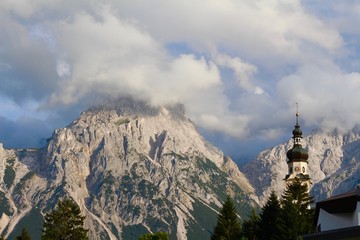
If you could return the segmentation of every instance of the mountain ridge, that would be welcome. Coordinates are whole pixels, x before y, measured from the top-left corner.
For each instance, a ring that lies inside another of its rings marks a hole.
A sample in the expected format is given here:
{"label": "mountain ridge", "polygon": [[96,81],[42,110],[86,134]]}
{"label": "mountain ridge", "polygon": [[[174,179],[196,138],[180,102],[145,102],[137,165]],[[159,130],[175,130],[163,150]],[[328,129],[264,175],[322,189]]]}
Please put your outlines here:
{"label": "mountain ridge", "polygon": [[240,216],[245,217],[250,210],[250,206],[256,206],[256,198],[252,193],[252,187],[233,161],[224,155],[220,150],[206,142],[194,125],[186,116],[183,106],[177,105],[170,107],[147,107],[147,103],[120,100],[116,103],[110,103],[103,108],[98,106],[85,111],[67,127],[55,130],[45,147],[38,150],[3,150],[2,160],[4,165],[0,169],[1,191],[5,196],[1,200],[11,206],[12,212],[1,211],[1,230],[9,236],[12,229],[21,221],[22,217],[34,212],[42,214],[53,208],[59,199],[64,196],[69,196],[75,200],[86,217],[85,223],[91,234],[91,239],[137,239],[139,234],[151,231],[167,231],[173,239],[196,239],[209,236],[216,221],[217,212],[228,193],[232,194],[240,209]]}
{"label": "mountain ridge", "polygon": [[[0,207],[0,231],[8,237],[14,237],[15,232],[25,226],[26,221],[41,223],[43,214],[55,207],[58,200],[65,196],[71,197],[80,207],[86,218],[85,223],[91,234],[91,239],[137,239],[140,234],[155,231],[167,231],[172,239],[198,239],[210,236],[219,210],[228,193],[232,196],[242,219],[247,218],[251,208],[262,206],[273,189],[280,196],[285,186],[283,179],[287,173],[286,153],[293,145],[292,140],[260,152],[258,156],[240,169],[232,159],[206,141],[200,134],[193,123],[186,115],[184,106],[180,104],[170,106],[156,107],[130,99],[122,99],[93,107],[84,112],[65,128],[56,129],[44,148],[40,149],[4,149],[0,143]],[[352,189],[359,183],[360,169],[360,131],[355,130],[346,134],[336,131],[332,132],[316,131],[303,139],[303,146],[309,150],[309,172],[313,183],[311,194],[318,200]],[[34,236],[40,236],[39,230]]]}

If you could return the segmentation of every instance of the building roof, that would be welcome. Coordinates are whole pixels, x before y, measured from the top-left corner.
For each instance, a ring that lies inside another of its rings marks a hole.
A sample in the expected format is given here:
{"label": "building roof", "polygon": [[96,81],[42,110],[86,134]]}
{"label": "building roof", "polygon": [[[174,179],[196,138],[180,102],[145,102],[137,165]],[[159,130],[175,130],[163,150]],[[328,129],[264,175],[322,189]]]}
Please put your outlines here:
{"label": "building roof", "polygon": [[335,196],[329,198],[325,200],[321,201],[316,204],[316,206],[317,212],[320,208],[330,213],[342,213],[351,212],[355,210],[357,205],[357,202],[360,201],[360,185],[358,185],[355,189]]}
{"label": "building roof", "polygon": [[360,185],[358,185],[355,189],[338,195],[334,196],[322,201],[316,203],[315,220],[314,224],[317,225],[318,217],[319,217],[320,209],[322,209],[329,213],[335,214],[338,213],[347,213],[355,211],[357,206],[357,202],[360,201]]}
{"label": "building roof", "polygon": [[345,228],[315,233],[304,235],[302,236],[304,240],[326,240],[333,239],[342,240],[357,239],[360,235],[360,226],[355,226],[353,227]]}

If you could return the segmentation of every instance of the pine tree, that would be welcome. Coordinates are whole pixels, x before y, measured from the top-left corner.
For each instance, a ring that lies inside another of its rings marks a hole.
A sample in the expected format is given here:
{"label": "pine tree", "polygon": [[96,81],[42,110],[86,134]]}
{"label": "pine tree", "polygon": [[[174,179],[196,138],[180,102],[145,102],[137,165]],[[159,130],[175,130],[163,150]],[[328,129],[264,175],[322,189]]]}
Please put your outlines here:
{"label": "pine tree", "polygon": [[16,237],[16,240],[31,240],[31,237],[29,233],[26,228],[23,228],[22,231],[21,235]]}
{"label": "pine tree", "polygon": [[241,229],[237,214],[236,209],[233,202],[230,197],[231,196],[227,196],[227,198],[223,205],[219,215],[218,216],[217,220],[217,224],[214,229],[214,231],[211,237],[211,240],[228,240],[239,239],[241,231]]}
{"label": "pine tree", "polygon": [[312,232],[313,230],[313,226],[314,210],[309,208],[312,202],[313,202],[313,198],[309,194],[307,185],[302,183],[299,179],[295,179],[292,183],[288,184],[282,196],[282,202],[281,200],[282,207],[281,214],[280,212],[281,224],[280,233],[281,239],[296,239],[299,235]]}
{"label": "pine tree", "polygon": [[258,215],[256,213],[254,209],[253,210],[252,208],[250,217],[249,219],[244,221],[242,228],[242,236],[249,240],[256,240],[258,235],[259,235],[259,223],[260,219]]}
{"label": "pine tree", "polygon": [[84,229],[83,225],[85,217],[81,215],[81,211],[77,204],[69,199],[67,199],[58,202],[56,209],[52,210],[51,212],[46,214],[44,219],[42,240],[79,240],[88,239],[87,234],[88,230]]}
{"label": "pine tree", "polygon": [[279,238],[280,226],[280,218],[281,208],[279,200],[274,191],[272,191],[267,201],[263,207],[261,212],[260,215],[259,227],[260,229],[259,235],[259,239],[264,240],[272,240],[281,239]]}

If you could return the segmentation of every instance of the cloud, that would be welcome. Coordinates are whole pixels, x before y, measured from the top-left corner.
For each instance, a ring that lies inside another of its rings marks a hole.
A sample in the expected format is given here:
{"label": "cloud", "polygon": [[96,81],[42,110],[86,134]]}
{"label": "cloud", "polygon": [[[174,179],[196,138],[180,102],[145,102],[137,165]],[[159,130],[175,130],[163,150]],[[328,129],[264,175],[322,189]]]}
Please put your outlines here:
{"label": "cloud", "polygon": [[58,81],[56,90],[50,95],[50,105],[63,104],[74,104],[89,94],[97,93],[100,95],[115,96],[128,93],[150,99],[155,104],[161,104],[172,102],[186,101],[201,93],[221,84],[218,68],[213,62],[207,60],[202,57],[198,58],[191,54],[184,54],[172,59],[163,47],[147,33],[142,31],[132,24],[118,19],[106,8],[100,13],[101,21],[86,13],[81,13],[75,16],[74,20],[70,22],[64,21],[54,27],[59,51],[66,61],[59,61],[57,65],[58,73],[70,75],[62,81]]}
{"label": "cloud", "polygon": [[2,33],[0,36],[1,47],[0,45],[0,60],[1,64],[0,75],[1,73],[0,83],[2,86],[0,89],[0,94],[5,95],[19,103],[25,102],[29,99],[42,100],[46,95],[46,94],[54,89],[53,80],[57,77],[53,67],[54,61],[54,57],[51,52],[42,45],[42,43],[33,38],[26,29],[26,27],[8,16],[2,12],[0,12],[0,22],[1,20],[0,30]]}
{"label": "cloud", "polygon": [[70,66],[67,62],[59,60],[58,59],[56,67],[56,71],[59,77],[62,78],[69,77],[71,74],[71,70]]}
{"label": "cloud", "polygon": [[256,92],[261,94],[263,92],[260,87],[256,86],[255,86],[251,83],[251,79],[253,75],[257,72],[257,67],[244,61],[238,57],[232,57],[228,55],[214,51],[213,56],[215,63],[219,66],[228,68],[234,71],[235,76],[238,83],[242,88],[248,91]]}
{"label": "cloud", "polygon": [[[271,1],[264,0],[184,1],[97,1],[76,0],[66,4],[59,0],[35,0],[30,4],[26,1],[15,1],[5,0],[0,2],[0,85],[0,97],[12,102],[26,113],[30,102],[38,107],[32,107],[31,118],[38,112],[44,114],[37,120],[46,122],[47,126],[59,126],[69,119],[75,118],[81,109],[100,99],[125,95],[148,100],[155,105],[183,102],[190,117],[202,128],[239,139],[255,138],[276,141],[285,132],[284,126],[293,125],[295,102],[299,102],[307,127],[343,128],[348,129],[356,125],[360,119],[357,113],[359,72],[355,61],[358,57],[357,31],[351,31],[358,7],[357,3],[330,4],[328,8],[318,2],[277,0]],[[14,128],[19,124],[33,121],[21,122],[24,116],[20,114],[7,117],[2,113],[4,118],[9,120]],[[335,17],[327,17],[323,14],[327,9]],[[3,120],[4,126],[10,122]],[[350,17],[340,14],[344,12]]]}
{"label": "cloud", "polygon": [[360,124],[360,114],[358,110],[360,107],[358,91],[360,90],[360,73],[357,72],[345,73],[335,67],[322,69],[316,66],[303,66],[296,72],[280,80],[278,84],[278,91],[281,96],[290,103],[301,101],[301,108],[306,118],[306,124],[313,128],[316,127],[329,130],[335,129],[347,131]]}
{"label": "cloud", "polygon": [[[186,1],[179,2],[173,1],[166,1],[147,11],[150,6],[142,1],[137,1],[130,3],[121,4],[119,11],[121,15],[145,24],[155,37],[170,42],[183,41],[189,43],[193,48],[205,51],[209,42],[219,47],[225,48],[234,54],[238,54],[248,58],[250,62],[255,61],[270,68],[284,64],[304,62],[308,60],[304,49],[313,45],[326,50],[335,50],[341,46],[343,42],[339,33],[333,28],[328,27],[315,16],[311,14],[302,6],[300,1],[254,1],[248,0],[239,2],[227,0],[219,2],[202,0],[194,2]],[[278,61],[273,61],[274,56]]]}

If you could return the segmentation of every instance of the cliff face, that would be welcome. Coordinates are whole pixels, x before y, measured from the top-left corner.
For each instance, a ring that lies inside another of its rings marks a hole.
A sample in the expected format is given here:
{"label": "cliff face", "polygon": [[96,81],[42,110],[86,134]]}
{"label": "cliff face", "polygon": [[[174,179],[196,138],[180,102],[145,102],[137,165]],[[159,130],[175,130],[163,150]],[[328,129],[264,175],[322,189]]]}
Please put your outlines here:
{"label": "cliff face", "polygon": [[[308,149],[309,153],[309,170],[313,185],[312,184],[311,194],[317,200],[321,200],[334,195],[354,189],[360,182],[360,135],[358,129],[345,134],[334,131],[330,133],[326,132],[318,131],[303,139],[303,147]],[[287,143],[278,145],[273,148],[264,151],[259,154],[256,159],[248,163],[242,170],[256,190],[256,194],[259,198],[260,205],[264,204],[272,189],[280,196],[285,186],[283,179],[287,173],[286,152],[294,145],[290,139]]]}
{"label": "cliff face", "polygon": [[78,204],[86,217],[86,225],[90,230],[93,239],[136,239],[143,233],[151,231],[168,231],[172,239],[197,239],[209,236],[216,221],[217,212],[227,194],[233,195],[240,209],[240,215],[245,216],[250,209],[249,205],[256,205],[252,186],[230,158],[224,156],[222,152],[205,141],[185,114],[182,106],[152,108],[143,103],[125,99],[88,110],[66,128],[56,130],[44,149],[6,150],[0,147],[0,186],[2,206],[8,206],[8,211],[1,209],[0,230],[4,233],[10,233],[15,225],[25,216],[34,216],[47,211],[55,206],[59,198],[65,195],[72,197]]}

